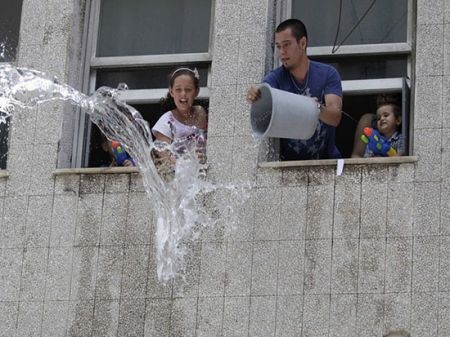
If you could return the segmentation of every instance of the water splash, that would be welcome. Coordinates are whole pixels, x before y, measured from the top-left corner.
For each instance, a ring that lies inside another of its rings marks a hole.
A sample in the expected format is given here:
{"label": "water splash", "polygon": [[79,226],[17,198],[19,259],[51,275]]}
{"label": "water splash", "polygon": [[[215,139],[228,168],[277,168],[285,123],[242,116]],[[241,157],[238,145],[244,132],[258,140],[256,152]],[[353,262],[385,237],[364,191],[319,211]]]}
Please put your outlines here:
{"label": "water splash", "polygon": [[[119,90],[101,86],[93,95],[88,96],[65,84],[38,71],[25,68],[18,68],[7,64],[0,66],[0,123],[5,122],[13,113],[16,108],[31,108],[41,103],[56,100],[70,101],[81,108],[109,139],[122,143],[135,162],[142,176],[146,192],[153,204],[156,222],[155,238],[158,279],[165,284],[176,277],[184,268],[184,256],[186,252],[182,245],[197,237],[202,227],[214,225],[213,221],[202,206],[202,196],[219,188],[224,188],[244,198],[243,189],[239,189],[234,186],[213,185],[204,179],[203,166],[197,159],[196,144],[192,145],[186,140],[180,140],[170,145],[163,143],[153,143],[149,126],[137,110],[117,98]],[[171,179],[167,181],[162,179],[150,156],[153,150],[170,152],[176,159],[175,170],[170,170]],[[120,90],[126,90],[126,85],[122,84]],[[181,146],[184,150],[180,151]]]}

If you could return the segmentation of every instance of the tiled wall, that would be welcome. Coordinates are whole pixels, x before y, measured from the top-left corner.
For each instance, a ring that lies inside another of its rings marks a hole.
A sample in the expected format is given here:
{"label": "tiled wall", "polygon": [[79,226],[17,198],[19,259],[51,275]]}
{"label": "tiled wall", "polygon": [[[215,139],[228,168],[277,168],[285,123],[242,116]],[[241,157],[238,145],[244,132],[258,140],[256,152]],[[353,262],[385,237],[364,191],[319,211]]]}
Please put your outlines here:
{"label": "tiled wall", "polygon": [[[308,167],[277,169],[257,168],[258,144],[251,138],[248,123],[248,107],[243,98],[248,85],[259,81],[267,67],[268,27],[272,28],[273,1],[234,1],[216,0],[208,153],[210,164],[209,179],[216,182],[250,183],[253,187],[247,201],[229,198],[226,192],[216,194],[216,199],[231,204],[235,212],[231,215],[223,214],[216,228],[207,230],[200,241],[192,246],[185,277],[165,287],[156,281],[151,203],[145,196],[139,176],[135,174],[74,174],[54,176],[62,120],[60,103],[50,103],[15,116],[11,137],[7,176],[0,180],[0,336],[284,336],[378,336],[392,328],[406,328],[415,336],[450,336],[450,318],[450,118],[448,113],[450,100],[450,0],[417,1],[416,85],[414,95],[414,153],[419,159],[417,163],[382,165],[346,165],[342,176],[336,177],[334,167]],[[25,0],[18,64],[58,74],[65,80],[77,65],[67,64],[73,31],[71,22],[79,2]]]}

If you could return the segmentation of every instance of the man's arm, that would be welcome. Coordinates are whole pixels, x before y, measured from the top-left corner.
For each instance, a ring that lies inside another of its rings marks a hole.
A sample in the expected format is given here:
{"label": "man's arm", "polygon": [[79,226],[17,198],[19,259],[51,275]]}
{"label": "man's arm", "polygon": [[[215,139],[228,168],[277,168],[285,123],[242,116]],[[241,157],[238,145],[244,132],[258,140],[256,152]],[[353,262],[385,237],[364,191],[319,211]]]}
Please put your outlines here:
{"label": "man's arm", "polygon": [[320,110],[319,119],[323,122],[329,125],[336,127],[338,126],[341,120],[342,114],[342,98],[335,94],[326,94],[325,97],[325,105],[322,106]]}

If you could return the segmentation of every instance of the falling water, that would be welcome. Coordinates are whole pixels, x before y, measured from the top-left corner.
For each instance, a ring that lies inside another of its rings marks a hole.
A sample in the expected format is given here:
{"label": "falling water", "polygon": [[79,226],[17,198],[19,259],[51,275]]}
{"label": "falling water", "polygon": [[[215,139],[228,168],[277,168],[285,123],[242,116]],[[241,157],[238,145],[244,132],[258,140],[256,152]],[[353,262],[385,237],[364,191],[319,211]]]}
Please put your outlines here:
{"label": "falling water", "polygon": [[[117,98],[118,90],[102,86],[90,97],[65,84],[61,83],[56,79],[51,79],[39,71],[7,65],[0,65],[0,123],[4,123],[13,113],[16,108],[31,108],[46,101],[59,100],[69,101],[81,108],[109,139],[121,142],[135,162],[142,176],[146,192],[153,204],[156,222],[156,251],[158,280],[165,283],[175,278],[184,268],[183,261],[186,252],[182,243],[193,238],[203,226],[212,225],[212,221],[201,206],[201,196],[220,187],[207,182],[202,174],[202,167],[195,154],[195,146],[185,146],[185,151],[180,154],[179,148],[186,144],[182,140],[171,145],[153,143],[148,123],[144,120],[138,111]],[[153,149],[170,151],[177,157],[175,170],[170,181],[162,180],[150,156]],[[237,189],[233,186],[220,186],[232,191]],[[245,196],[241,189],[235,195]],[[173,147],[179,147],[176,152]]]}

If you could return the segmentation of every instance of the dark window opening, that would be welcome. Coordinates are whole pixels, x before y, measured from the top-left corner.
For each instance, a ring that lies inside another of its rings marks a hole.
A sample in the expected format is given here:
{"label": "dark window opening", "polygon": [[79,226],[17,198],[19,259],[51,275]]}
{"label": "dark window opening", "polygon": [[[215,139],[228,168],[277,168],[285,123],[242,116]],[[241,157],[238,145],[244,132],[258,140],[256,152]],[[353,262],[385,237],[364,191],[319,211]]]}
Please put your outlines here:
{"label": "dark window opening", "polygon": [[[336,130],[336,145],[341,153],[343,158],[350,158],[352,153],[356,128],[358,122],[363,115],[367,113],[371,113],[375,114],[377,109],[376,104],[376,99],[379,94],[368,94],[364,95],[344,95],[343,102],[343,109],[344,113],[340,124]],[[409,89],[405,82],[404,88],[398,92],[399,102],[401,106],[402,118],[401,131],[405,140],[405,155],[408,155],[409,151],[408,147],[409,131]]]}
{"label": "dark window opening", "polygon": [[15,61],[16,57],[16,51],[18,46],[20,25],[22,6],[22,1],[17,0],[13,1],[4,1],[0,2],[0,62],[11,62]]}
{"label": "dark window opening", "polygon": [[[99,129],[95,124],[91,124],[91,138],[89,156],[89,160],[88,167],[106,167],[110,166],[111,162],[110,156],[102,147],[102,142],[104,137]],[[166,111],[162,111],[160,103],[154,103],[152,104],[129,104],[132,106],[137,110],[138,110],[143,117],[149,124],[150,129]],[[202,105],[208,113],[209,99],[200,99],[196,100],[194,104]]]}

